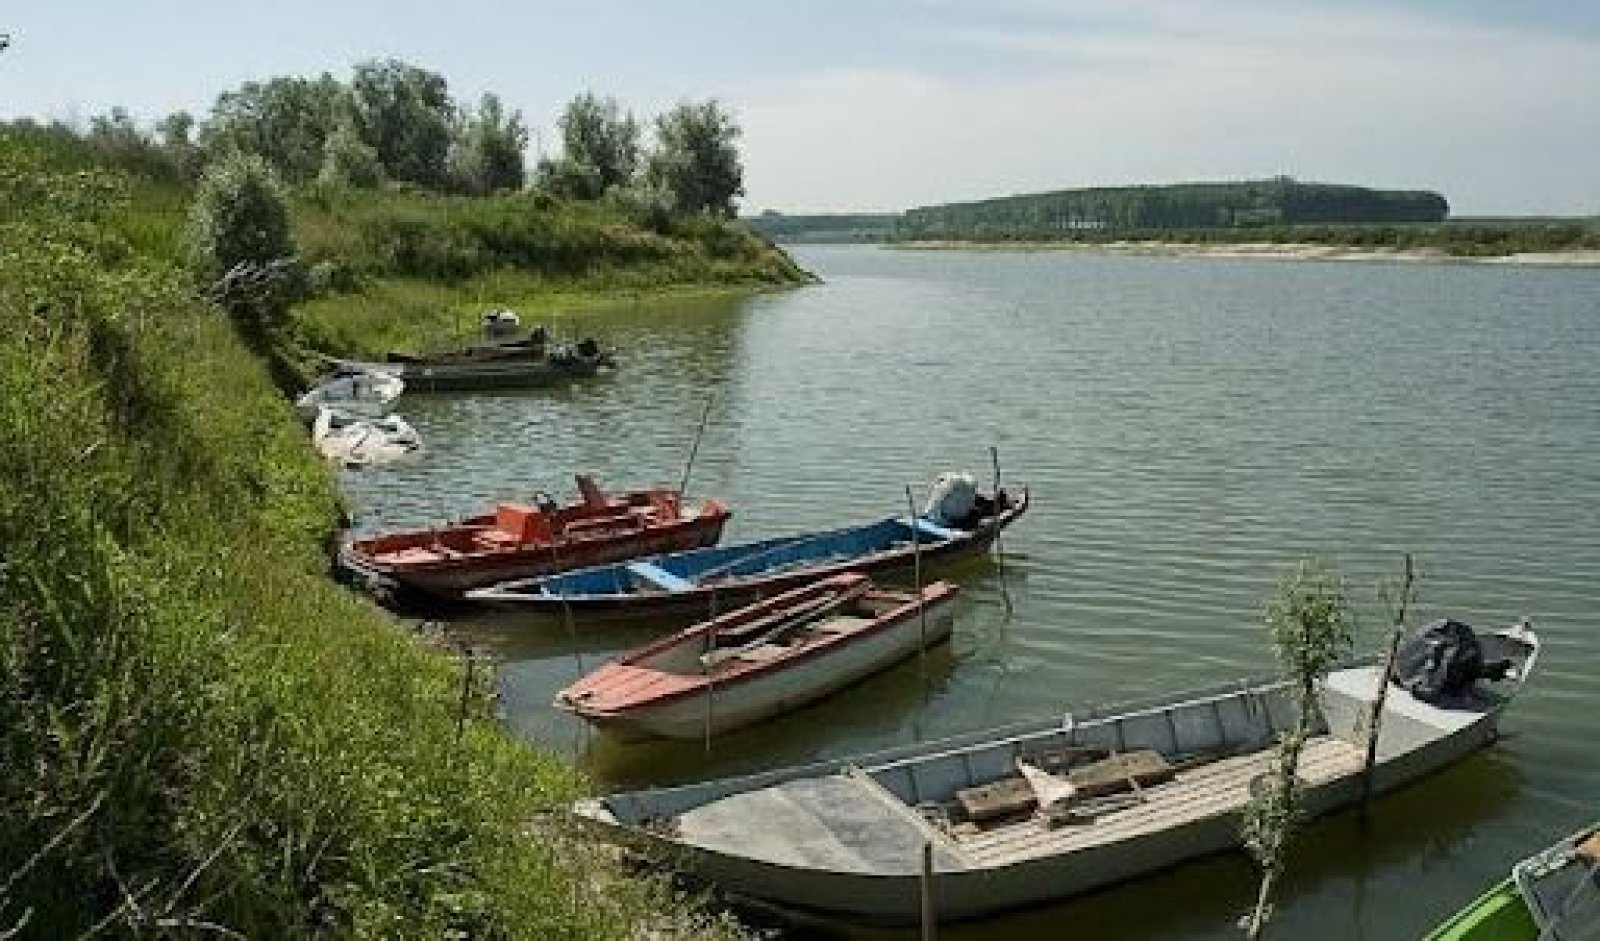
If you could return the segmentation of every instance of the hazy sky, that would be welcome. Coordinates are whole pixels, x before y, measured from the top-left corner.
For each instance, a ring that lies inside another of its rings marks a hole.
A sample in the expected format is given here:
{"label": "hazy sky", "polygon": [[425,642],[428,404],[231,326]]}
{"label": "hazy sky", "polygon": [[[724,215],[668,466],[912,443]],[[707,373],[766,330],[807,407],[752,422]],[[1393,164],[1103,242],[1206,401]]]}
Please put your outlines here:
{"label": "hazy sky", "polygon": [[491,89],[521,110],[547,150],[562,103],[581,90],[594,88],[648,115],[683,98],[718,97],[735,109],[745,131],[747,210],[895,210],[919,204],[1076,186],[1291,175],[1301,179],[1438,189],[1458,214],[1600,213],[1600,4],[1590,0],[1328,0],[968,0],[577,2],[342,0],[3,0],[0,27],[14,42],[0,57],[0,116],[83,118],[119,103],[145,118],[183,107],[201,114],[218,92],[252,78],[330,71],[341,77],[361,58],[398,57],[444,73],[461,100]]}

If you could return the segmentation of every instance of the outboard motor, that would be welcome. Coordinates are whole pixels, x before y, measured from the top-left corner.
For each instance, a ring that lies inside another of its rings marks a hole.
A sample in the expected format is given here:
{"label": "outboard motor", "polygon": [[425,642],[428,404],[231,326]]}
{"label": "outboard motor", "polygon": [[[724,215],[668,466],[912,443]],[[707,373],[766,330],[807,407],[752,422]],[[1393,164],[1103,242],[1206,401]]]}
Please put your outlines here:
{"label": "outboard motor", "polygon": [[485,314],[483,318],[483,327],[485,335],[491,339],[510,335],[515,333],[520,324],[520,317],[514,312],[507,309],[498,309]]}
{"label": "outboard motor", "polygon": [[1425,702],[1438,704],[1462,698],[1479,678],[1501,679],[1511,664],[1506,660],[1487,664],[1476,634],[1468,625],[1449,619],[1439,619],[1422,626],[1397,649],[1391,680]]}
{"label": "outboard motor", "polygon": [[973,514],[977,501],[976,481],[972,474],[963,472],[947,472],[939,475],[933,484],[922,515],[937,525],[959,528],[965,528]]}

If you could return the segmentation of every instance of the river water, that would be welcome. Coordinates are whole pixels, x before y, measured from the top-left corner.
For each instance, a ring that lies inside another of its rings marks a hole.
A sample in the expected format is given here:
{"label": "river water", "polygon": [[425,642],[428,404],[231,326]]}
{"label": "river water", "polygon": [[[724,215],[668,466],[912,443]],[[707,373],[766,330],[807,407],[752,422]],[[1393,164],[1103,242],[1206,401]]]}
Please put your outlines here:
{"label": "river water", "polygon": [[[504,706],[516,732],[570,754],[606,788],[684,781],[834,756],[1105,702],[1182,690],[1272,670],[1260,612],[1277,579],[1300,557],[1330,556],[1345,575],[1370,647],[1387,618],[1376,587],[1415,552],[1423,574],[1419,618],[1448,615],[1485,627],[1530,614],[1547,644],[1539,675],[1505,718],[1501,742],[1460,765],[1383,800],[1365,823],[1351,813],[1312,825],[1297,845],[1276,914],[1279,938],[1412,938],[1506,872],[1511,862],[1600,814],[1600,271],[1477,266],[1118,257],[1065,253],[900,252],[858,247],[803,249],[796,255],[824,284],[756,298],[630,304],[555,327],[596,334],[621,348],[619,373],[561,391],[402,399],[429,448],[422,460],[346,476],[363,529],[438,522],[538,488],[570,494],[574,469],[616,486],[678,481],[708,396],[711,410],[688,490],[727,499],[737,511],[725,542],[838,525],[905,510],[907,483],[922,489],[940,469],[969,469],[987,482],[993,445],[1007,479],[1031,484],[1035,508],[1004,536],[1002,564],[978,561],[952,573],[963,590],[952,644],[793,716],[701,745],[615,746],[550,709],[550,696],[582,671],[651,636],[634,628],[586,631],[496,617],[461,627],[503,657]],[[944,938],[1235,938],[1256,878],[1246,857],[1213,857],[1054,907],[940,932]]]}

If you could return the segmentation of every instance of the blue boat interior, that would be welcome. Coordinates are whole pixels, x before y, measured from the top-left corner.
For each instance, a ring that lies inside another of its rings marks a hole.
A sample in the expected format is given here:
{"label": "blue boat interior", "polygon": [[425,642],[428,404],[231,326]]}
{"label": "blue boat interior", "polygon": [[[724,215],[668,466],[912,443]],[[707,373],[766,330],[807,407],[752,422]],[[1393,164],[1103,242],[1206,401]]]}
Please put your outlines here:
{"label": "blue boat interior", "polygon": [[[541,594],[555,596],[585,596],[642,593],[679,593],[691,591],[710,580],[724,582],[779,573],[789,569],[833,564],[888,551],[902,550],[912,545],[913,529],[904,518],[889,518],[870,524],[819,533],[810,533],[724,547],[713,547],[665,554],[634,561],[583,569],[537,580]],[[919,516],[916,520],[916,538],[926,550],[966,536],[963,531],[946,528]]]}

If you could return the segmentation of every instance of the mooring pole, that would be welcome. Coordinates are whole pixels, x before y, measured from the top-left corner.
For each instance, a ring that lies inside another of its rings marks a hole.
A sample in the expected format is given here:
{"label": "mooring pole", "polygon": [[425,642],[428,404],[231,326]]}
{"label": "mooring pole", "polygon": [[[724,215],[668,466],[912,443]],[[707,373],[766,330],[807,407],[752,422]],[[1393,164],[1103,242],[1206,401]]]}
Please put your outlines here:
{"label": "mooring pole", "polygon": [[1362,777],[1362,804],[1365,811],[1370,801],[1373,790],[1373,777],[1384,702],[1402,634],[1408,607],[1412,596],[1415,577],[1413,555],[1407,552],[1404,559],[1404,577],[1386,654],[1377,681],[1377,687],[1368,719],[1367,737]]}
{"label": "mooring pole", "polygon": [[1013,608],[1005,575],[1004,560],[1004,553],[1001,534],[1000,515],[1004,510],[1000,505],[1001,483],[1001,474],[997,446],[991,446],[990,450],[993,473],[993,496],[995,503],[994,524],[996,528],[994,540],[998,579],[1005,612],[1008,617],[1012,614]]}
{"label": "mooring pole", "polygon": [[934,896],[933,841],[925,841],[922,849],[920,887],[921,891],[921,941],[935,941],[937,922]]}
{"label": "mooring pole", "polygon": [[692,445],[683,471],[678,489],[679,498],[682,499],[686,494],[686,490],[701,441],[716,395],[708,395]]}
{"label": "mooring pole", "polygon": [[462,684],[455,731],[456,742],[458,746],[464,733],[466,718],[472,690],[474,666],[474,656],[472,647],[464,642],[457,645],[461,654],[463,663]]}
{"label": "mooring pole", "polygon": [[[712,655],[716,652],[716,632],[714,628],[708,634],[707,659],[703,661],[706,679],[706,702],[704,732],[704,754],[710,755],[712,748],[715,682],[714,671],[717,663]],[[714,609],[715,592],[713,589],[713,608],[712,617],[714,621],[716,616]]]}
{"label": "mooring pole", "polygon": [[909,520],[912,538],[914,587],[919,607],[919,628],[920,632],[919,655],[919,670],[922,682],[926,687],[927,673],[926,661],[927,651],[927,606],[923,597],[922,568],[919,529],[914,497],[911,485],[907,484],[904,488],[908,503]]}

